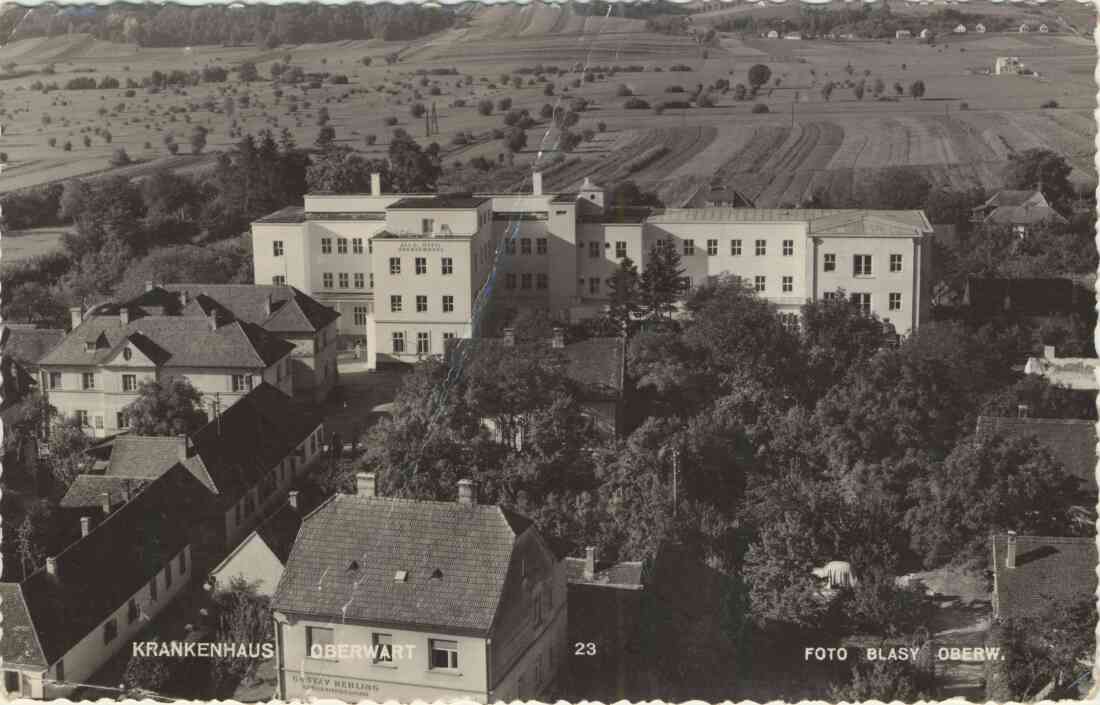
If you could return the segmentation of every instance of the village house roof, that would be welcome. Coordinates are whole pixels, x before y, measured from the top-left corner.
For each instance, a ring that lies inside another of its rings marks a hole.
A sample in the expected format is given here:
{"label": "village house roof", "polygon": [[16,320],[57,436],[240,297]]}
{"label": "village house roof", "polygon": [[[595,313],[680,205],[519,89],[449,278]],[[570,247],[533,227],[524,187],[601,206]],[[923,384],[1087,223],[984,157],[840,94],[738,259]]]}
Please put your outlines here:
{"label": "village house roof", "polygon": [[972,209],[988,223],[1007,225],[1026,225],[1049,221],[1066,224],[1066,219],[1051,207],[1044,195],[1038,190],[1015,190],[1008,189],[997,192],[984,203]]}
{"label": "village house roof", "polygon": [[408,628],[483,635],[489,633],[496,619],[516,542],[533,525],[531,521],[499,506],[344,495],[336,495],[304,520],[272,602],[274,609],[290,614]]}
{"label": "village house roof", "polygon": [[173,284],[158,284],[126,303],[128,307],[157,315],[186,316],[209,316],[212,312],[218,315],[220,320],[242,320],[259,326],[269,332],[280,334],[311,334],[324,328],[340,316],[337,311],[320,303],[294,287],[282,285],[177,283]]}
{"label": "village house roof", "polygon": [[113,500],[121,499],[135,486],[157,479],[180,464],[217,498],[217,503],[223,506],[232,505],[314,431],[321,422],[317,413],[295,402],[279,390],[263,382],[193,434],[189,441],[183,437],[154,437],[123,434],[90,448],[89,455],[104,459],[91,472],[78,476],[62,500],[63,508],[100,506],[103,492],[109,492]]}
{"label": "village house roof", "polygon": [[[128,340],[158,367],[221,368],[257,368],[270,366],[290,353],[295,346],[252,323],[235,319],[214,329],[209,318],[165,315],[134,316],[124,325],[117,312],[119,305],[103,306],[73,330],[55,347],[40,360],[40,366],[97,366],[110,361]],[[86,349],[89,343],[95,347],[91,350]]]}
{"label": "village house roof", "polygon": [[1091,294],[1067,278],[1028,278],[1022,279],[968,278],[962,302],[973,311],[985,315],[994,315],[1002,313],[1010,313],[1033,316],[1044,316],[1070,314],[1087,314],[1091,304]]}
{"label": "village house roof", "polygon": [[423,209],[474,209],[489,200],[489,197],[452,195],[442,194],[444,195],[413,197],[405,197],[391,204],[386,208],[395,210],[410,209],[418,210]]}
{"label": "village house roof", "polygon": [[1096,568],[1097,552],[1095,537],[1069,537],[1017,536],[1015,567],[1010,569],[1006,564],[1006,552],[1009,536],[997,533],[992,540],[995,599],[997,607],[997,616],[1001,619],[1041,614],[1051,602],[1063,604],[1094,594],[1097,586]]}
{"label": "village house roof", "polygon": [[993,433],[1012,438],[1034,437],[1050,450],[1055,459],[1062,465],[1066,473],[1080,479],[1083,487],[1089,494],[1096,494],[1097,436],[1095,421],[1073,419],[1015,418],[980,416],[976,427],[979,433]]}
{"label": "village house roof", "polygon": [[932,227],[923,212],[918,210],[906,211],[849,209],[788,209],[716,208],[669,209],[649,217],[646,222],[658,224],[667,223],[716,222],[741,223],[776,222],[806,222],[811,235],[895,235],[911,237],[915,231],[932,233]]}
{"label": "village house roof", "polygon": [[64,338],[66,332],[61,329],[46,329],[20,325],[4,324],[2,352],[18,361],[25,368],[34,369],[41,358]]}
{"label": "village house roof", "polygon": [[183,469],[177,467],[159,481],[150,485],[95,526],[90,533],[71,544],[56,557],[57,575],[50,575],[44,566],[18,584],[6,583],[0,585],[0,612],[3,616],[4,639],[0,639],[0,656],[5,664],[45,668],[54,663],[112,614],[163,568],[164,564],[188,544],[188,529],[206,495],[197,481]]}
{"label": "village house roof", "polygon": [[1100,366],[1100,359],[1094,358],[1061,358],[1046,356],[1029,358],[1025,366],[1025,374],[1040,374],[1053,384],[1061,385],[1076,390],[1094,391],[1098,389],[1096,371]]}

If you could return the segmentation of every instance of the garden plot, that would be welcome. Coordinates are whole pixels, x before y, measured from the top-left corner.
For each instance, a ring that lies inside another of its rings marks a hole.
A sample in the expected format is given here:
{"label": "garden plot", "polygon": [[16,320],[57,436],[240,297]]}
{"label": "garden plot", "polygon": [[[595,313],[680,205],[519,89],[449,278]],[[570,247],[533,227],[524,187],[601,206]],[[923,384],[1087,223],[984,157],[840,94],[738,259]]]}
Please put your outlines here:
{"label": "garden plot", "polygon": [[899,117],[899,122],[903,124],[907,130],[909,138],[908,153],[910,164],[952,164],[959,161],[942,125],[938,124],[936,120],[923,117]]}

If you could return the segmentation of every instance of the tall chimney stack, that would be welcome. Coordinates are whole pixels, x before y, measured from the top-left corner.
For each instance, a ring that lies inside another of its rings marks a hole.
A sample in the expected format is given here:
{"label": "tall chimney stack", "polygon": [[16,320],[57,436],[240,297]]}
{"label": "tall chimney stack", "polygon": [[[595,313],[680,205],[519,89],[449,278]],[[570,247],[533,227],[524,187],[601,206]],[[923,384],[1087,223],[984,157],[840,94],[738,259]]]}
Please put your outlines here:
{"label": "tall chimney stack", "polygon": [[382,196],[381,178],[381,174],[377,173],[371,173],[371,196]]}
{"label": "tall chimney stack", "polygon": [[80,517],[81,536],[86,537],[90,533],[91,529],[91,517],[87,516]]}
{"label": "tall chimney stack", "polygon": [[130,310],[126,307],[121,307],[119,311],[119,318],[122,325],[125,326],[130,322]]}
{"label": "tall chimney stack", "polygon": [[180,291],[178,294],[179,303],[181,308],[185,308],[189,302],[189,295],[187,291]]}
{"label": "tall chimney stack", "polygon": [[83,319],[83,310],[81,306],[75,306],[69,308],[70,315],[71,329],[76,329],[81,323]]}
{"label": "tall chimney stack", "polygon": [[589,580],[593,580],[595,576],[596,568],[597,551],[596,547],[588,546],[585,550],[585,561],[583,575],[584,579]]}
{"label": "tall chimney stack", "polygon": [[1030,414],[1029,411],[1029,405],[1025,404],[1018,404],[1018,418],[1028,418]]}
{"label": "tall chimney stack", "polygon": [[265,316],[270,316],[272,312],[273,301],[272,300],[272,294],[269,292],[267,295],[265,302]]}
{"label": "tall chimney stack", "polygon": [[110,493],[108,492],[100,493],[101,507],[105,515],[109,515],[112,507]]}
{"label": "tall chimney stack", "polygon": [[144,283],[145,287],[145,291],[148,292],[155,288],[155,282],[151,280],[146,280]]}
{"label": "tall chimney stack", "polygon": [[376,497],[376,477],[374,473],[361,473],[356,474],[356,495],[362,497]]}
{"label": "tall chimney stack", "polygon": [[299,507],[299,503],[298,499],[299,495],[299,490],[290,490],[288,493],[288,504],[292,510],[298,511]]}
{"label": "tall chimney stack", "polygon": [[565,347],[565,330],[561,327],[555,327],[553,330],[552,347],[556,349],[561,349]]}
{"label": "tall chimney stack", "polygon": [[1016,568],[1017,546],[1017,535],[1015,531],[1007,531],[1007,537],[1005,567],[1011,569]]}
{"label": "tall chimney stack", "polygon": [[57,558],[53,556],[46,557],[46,570],[49,575],[55,578],[58,576],[58,571]]}
{"label": "tall chimney stack", "polygon": [[505,346],[511,347],[515,347],[515,329],[511,327],[503,328],[503,342]]}
{"label": "tall chimney stack", "polygon": [[211,309],[208,315],[208,319],[210,324],[211,331],[216,331],[218,326],[216,310]]}
{"label": "tall chimney stack", "polygon": [[458,500],[459,504],[474,505],[478,504],[477,482],[469,479],[461,479],[458,483]]}
{"label": "tall chimney stack", "polygon": [[533,195],[542,195],[543,193],[542,174],[538,170],[532,173]]}

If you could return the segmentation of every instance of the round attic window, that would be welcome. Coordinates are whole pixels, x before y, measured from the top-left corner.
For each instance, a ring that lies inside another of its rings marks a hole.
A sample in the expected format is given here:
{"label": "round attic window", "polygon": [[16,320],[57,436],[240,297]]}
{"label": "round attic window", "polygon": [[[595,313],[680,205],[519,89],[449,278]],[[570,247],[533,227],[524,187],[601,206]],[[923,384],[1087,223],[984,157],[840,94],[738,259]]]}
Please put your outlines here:
{"label": "round attic window", "polygon": [[128,361],[132,358],[132,353],[131,349],[127,347],[123,349],[122,353],[123,359]]}

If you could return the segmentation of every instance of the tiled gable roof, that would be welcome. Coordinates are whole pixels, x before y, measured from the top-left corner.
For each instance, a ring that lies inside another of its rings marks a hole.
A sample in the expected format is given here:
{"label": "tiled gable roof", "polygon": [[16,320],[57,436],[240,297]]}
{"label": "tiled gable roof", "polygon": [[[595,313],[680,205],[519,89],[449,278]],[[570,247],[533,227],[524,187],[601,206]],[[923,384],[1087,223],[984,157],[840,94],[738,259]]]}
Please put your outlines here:
{"label": "tiled gable roof", "polygon": [[[274,608],[288,613],[413,628],[428,628],[449,633],[487,634],[494,623],[517,538],[533,525],[530,521],[498,506],[337,495],[305,519],[272,602]],[[402,570],[405,579],[395,579]]]}
{"label": "tiled gable roof", "polygon": [[[83,474],[76,477],[61,500],[60,507],[68,509],[90,508],[102,506],[103,493],[108,493],[114,506],[125,498],[128,493],[132,496],[149,485],[152,479],[139,479],[102,475]],[[173,467],[169,466],[165,471]]]}
{"label": "tiled gable roof", "polygon": [[1040,205],[1049,205],[1041,192],[1033,189],[1029,190],[1022,190],[1004,189],[994,194],[978,209],[991,207],[1008,206],[1020,206],[1029,203]]}
{"label": "tiled gable roof", "polygon": [[993,554],[998,617],[1003,619],[1041,614],[1052,601],[1063,604],[1095,593],[1097,582],[1096,572],[1097,552],[1095,537],[1066,537],[1016,536],[1016,568],[1008,568],[1006,564],[1007,534],[998,534],[993,537]]}
{"label": "tiled gable roof", "polygon": [[271,550],[278,559],[285,565],[289,557],[302,522],[302,514],[288,505],[284,504],[266,519],[255,529],[255,533]]}
{"label": "tiled gable roof", "polygon": [[[178,283],[158,285],[153,291],[158,289],[170,292],[178,299],[179,293],[184,293],[193,301],[202,297],[235,318],[256,324],[273,333],[311,333],[321,330],[339,317],[338,311],[321,304],[311,297],[292,286],[230,284],[222,285]],[[271,309],[269,314],[267,307],[269,300]]]}
{"label": "tiled gable roof", "polygon": [[263,382],[191,436],[194,452],[184,464],[197,476],[206,473],[214,490],[222,502],[231,504],[287,456],[318,427],[322,420],[316,412],[297,403],[278,389]]}
{"label": "tiled gable roof", "polygon": [[[99,365],[112,358],[117,347],[130,336],[138,334],[143,354],[147,352],[164,367],[256,368],[269,366],[291,352],[295,346],[250,323],[234,321],[212,331],[210,321],[204,318],[173,316],[145,316],[131,320],[124,326],[118,317],[97,315],[85,320],[40,361],[40,365]],[[96,342],[94,353],[86,351],[85,342]]]}
{"label": "tiled gable roof", "polygon": [[1063,224],[1068,222],[1064,217],[1051,207],[1044,205],[1025,204],[1020,206],[1001,206],[996,208],[985,218],[986,222],[1002,225],[1028,225],[1050,221]]}
{"label": "tiled gable roof", "polygon": [[992,315],[1001,312],[1009,312],[1027,315],[1044,315],[1079,312],[1092,305],[1070,279],[1062,278],[999,279],[993,278],[968,278],[964,294],[964,304],[970,307],[973,311]]}
{"label": "tiled gable roof", "polygon": [[22,586],[17,583],[0,583],[0,627],[3,631],[3,638],[0,638],[0,663],[21,666],[37,667],[44,670],[49,666],[35,632],[35,627],[23,595]]}
{"label": "tiled gable roof", "polygon": [[87,535],[74,542],[57,556],[58,577],[50,576],[44,567],[29,576],[20,585],[46,663],[52,664],[120,607],[188,543],[188,530],[194,517],[200,514],[202,505],[208,501],[209,494],[186,470],[177,466],[108,516]]}
{"label": "tiled gable roof", "polygon": [[1096,494],[1097,434],[1095,421],[1082,420],[1030,418],[1012,418],[983,416],[978,419],[977,432],[997,433],[1011,438],[1034,437],[1050,450],[1055,459],[1062,465],[1066,473],[1082,480],[1082,487],[1090,494]]}
{"label": "tiled gable roof", "polygon": [[4,340],[1,352],[19,361],[22,365],[33,369],[44,355],[64,338],[66,332],[61,329],[42,329],[6,324],[4,328]]}

